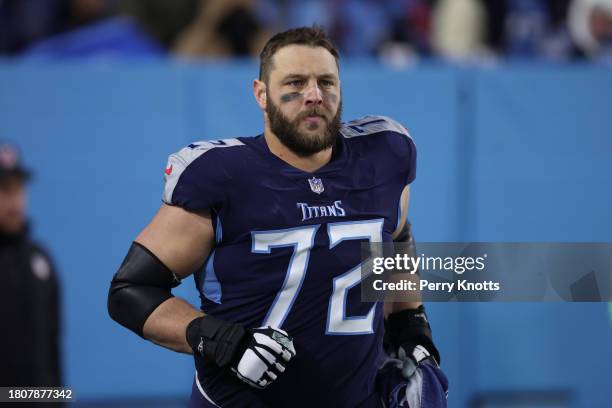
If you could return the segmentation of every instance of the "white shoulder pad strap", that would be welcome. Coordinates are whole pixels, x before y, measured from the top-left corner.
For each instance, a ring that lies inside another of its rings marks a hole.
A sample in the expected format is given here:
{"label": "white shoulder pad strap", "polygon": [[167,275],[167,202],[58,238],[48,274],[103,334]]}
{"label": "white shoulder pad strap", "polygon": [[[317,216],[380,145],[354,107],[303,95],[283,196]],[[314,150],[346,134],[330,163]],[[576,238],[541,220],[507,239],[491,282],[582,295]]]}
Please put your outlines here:
{"label": "white shoulder pad strap", "polygon": [[410,137],[409,133],[406,128],[396,121],[390,118],[385,116],[372,115],[351,121],[342,125],[340,132],[345,138],[350,138],[359,136],[363,136],[385,131],[393,131]]}
{"label": "white shoulder pad strap", "polygon": [[245,145],[240,140],[233,138],[231,139],[200,141],[192,143],[178,152],[169,156],[165,172],[164,178],[165,184],[162,200],[170,205],[172,202],[172,195],[175,188],[181,175],[187,167],[201,155],[214,148],[221,148]]}

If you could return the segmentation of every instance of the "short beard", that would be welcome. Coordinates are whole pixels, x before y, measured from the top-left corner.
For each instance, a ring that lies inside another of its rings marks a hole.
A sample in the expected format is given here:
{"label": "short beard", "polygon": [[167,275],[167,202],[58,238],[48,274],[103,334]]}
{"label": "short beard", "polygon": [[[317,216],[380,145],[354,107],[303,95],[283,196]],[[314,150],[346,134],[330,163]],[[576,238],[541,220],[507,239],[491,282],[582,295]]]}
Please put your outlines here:
{"label": "short beard", "polygon": [[[268,117],[270,129],[287,148],[300,157],[307,157],[331,147],[336,143],[337,136],[341,125],[342,101],[340,100],[336,114],[330,121],[321,110],[315,108],[307,112],[300,113],[293,121],[289,120],[271,100],[267,98],[266,112]],[[319,115],[324,121],[326,125],[321,134],[312,134],[308,135],[301,133],[298,129],[303,118],[312,115]]]}

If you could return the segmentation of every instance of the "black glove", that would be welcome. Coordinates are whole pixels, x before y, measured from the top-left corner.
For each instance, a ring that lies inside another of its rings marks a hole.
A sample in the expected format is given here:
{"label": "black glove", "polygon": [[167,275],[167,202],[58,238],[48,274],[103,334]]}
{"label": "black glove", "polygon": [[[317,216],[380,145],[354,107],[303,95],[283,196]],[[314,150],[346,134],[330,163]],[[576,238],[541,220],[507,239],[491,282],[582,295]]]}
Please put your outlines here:
{"label": "black glove", "polygon": [[264,388],[274,381],[285,369],[287,364],[295,355],[295,350],[292,339],[287,333],[279,329],[268,327],[257,328],[247,331],[243,326],[223,321],[212,316],[208,315],[194,319],[189,324],[186,331],[187,342],[196,354],[211,359],[221,368],[230,367],[232,372],[243,381],[256,388]]}
{"label": "black glove", "polygon": [[405,378],[410,378],[420,363],[426,360],[437,366],[440,362],[440,356],[438,351],[433,342],[431,331],[425,311],[424,305],[420,305],[417,309],[408,309],[397,312],[391,313],[385,321],[385,347],[388,353],[392,356],[402,360],[403,364],[402,373]]}

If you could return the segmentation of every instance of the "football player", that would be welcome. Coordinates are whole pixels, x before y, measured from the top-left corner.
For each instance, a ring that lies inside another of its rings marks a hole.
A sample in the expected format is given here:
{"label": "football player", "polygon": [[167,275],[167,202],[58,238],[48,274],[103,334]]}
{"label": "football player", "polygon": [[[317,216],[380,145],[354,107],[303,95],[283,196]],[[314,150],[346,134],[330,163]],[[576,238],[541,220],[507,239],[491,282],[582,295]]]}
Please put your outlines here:
{"label": "football player", "polygon": [[[190,406],[211,407],[446,407],[446,379],[437,364],[440,360],[422,304],[360,301],[360,245],[365,242],[410,241],[410,234],[406,219],[410,184],[415,178],[416,148],[406,129],[394,120],[374,115],[341,124],[342,99],[338,52],[320,27],[290,29],[271,38],[261,53],[259,78],[253,81],[254,97],[264,116],[264,132],[260,136],[197,142],[170,156],[167,164],[162,207],[147,227],[137,237],[110,286],[108,304],[111,317],[144,338],[178,352],[193,353],[196,369]],[[193,272],[202,303],[200,311],[171,294],[171,289]],[[386,349],[382,348],[386,325]]]}

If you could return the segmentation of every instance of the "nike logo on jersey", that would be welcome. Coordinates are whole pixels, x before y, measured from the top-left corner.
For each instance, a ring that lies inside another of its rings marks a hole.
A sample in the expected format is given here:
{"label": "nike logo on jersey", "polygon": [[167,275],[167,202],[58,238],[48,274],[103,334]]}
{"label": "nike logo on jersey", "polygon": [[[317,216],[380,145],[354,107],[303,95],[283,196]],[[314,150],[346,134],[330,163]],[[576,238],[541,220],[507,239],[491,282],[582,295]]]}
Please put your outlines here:
{"label": "nike logo on jersey", "polygon": [[165,173],[166,175],[170,175],[171,174],[173,169],[173,165],[172,164],[167,168],[165,169]]}
{"label": "nike logo on jersey", "polygon": [[333,205],[318,205],[312,206],[305,203],[297,203],[297,208],[301,210],[301,214],[302,218],[301,221],[305,221],[310,219],[324,217],[346,217],[346,212],[342,205],[342,201],[338,200],[333,203]]}

